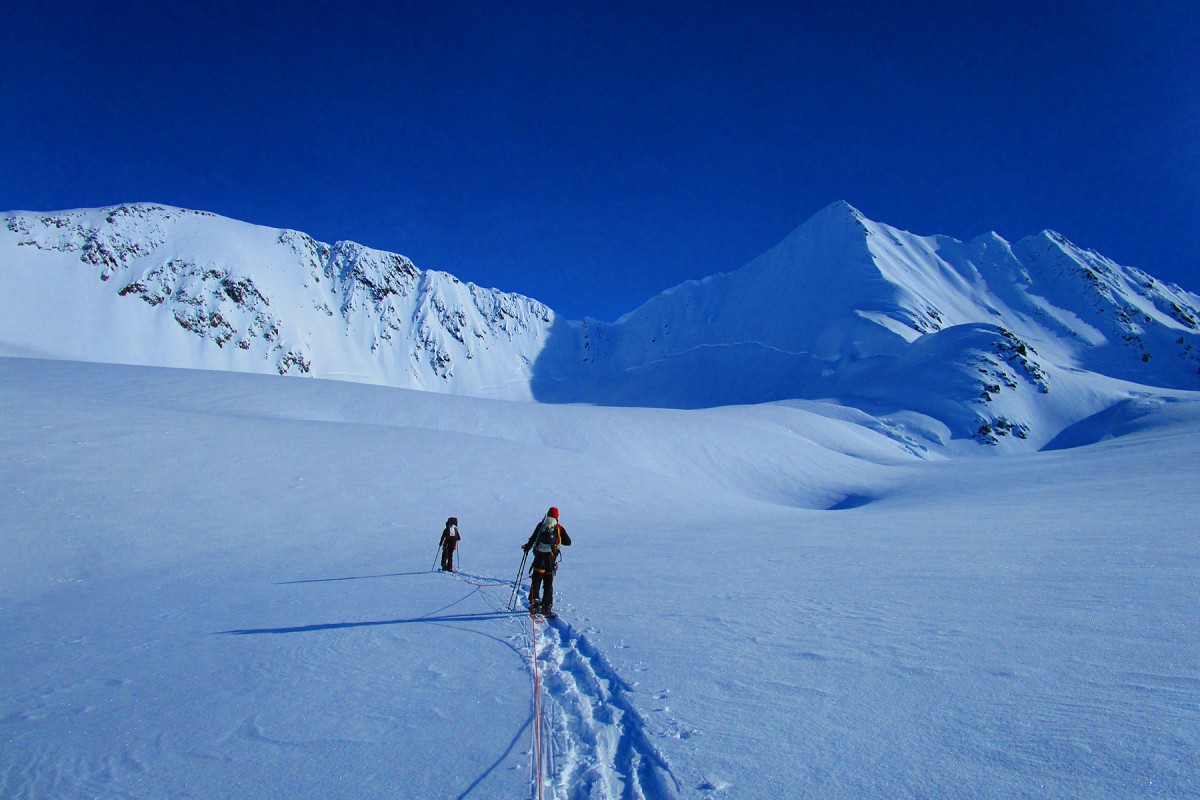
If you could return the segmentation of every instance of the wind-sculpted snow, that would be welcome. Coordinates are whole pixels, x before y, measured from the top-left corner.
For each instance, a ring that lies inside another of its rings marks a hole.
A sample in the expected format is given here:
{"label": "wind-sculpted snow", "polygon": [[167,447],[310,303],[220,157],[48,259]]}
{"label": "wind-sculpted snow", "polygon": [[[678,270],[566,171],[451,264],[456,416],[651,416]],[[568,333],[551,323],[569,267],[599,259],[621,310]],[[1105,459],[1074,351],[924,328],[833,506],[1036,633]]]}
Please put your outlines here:
{"label": "wind-sculpted snow", "polygon": [[1200,296],[1079,247],[1051,230],[1013,243],[992,232],[965,243],[945,236],[919,236],[870,220],[846,203],[834,203],[747,266],[669,289],[613,323],[565,320],[532,298],[477,286],[443,272],[420,269],[405,257],[344,241],[326,245],[301,232],[248,225],[208,214],[156,205],[129,205],[49,214],[9,213],[0,234],[0,353],[324,377],[503,399],[650,407],[697,408],[798,399],[835,400],[878,414],[923,413],[947,427],[937,443],[976,441],[1002,449],[1035,450],[1068,426],[1128,398],[1129,384],[1161,390],[1200,390]]}

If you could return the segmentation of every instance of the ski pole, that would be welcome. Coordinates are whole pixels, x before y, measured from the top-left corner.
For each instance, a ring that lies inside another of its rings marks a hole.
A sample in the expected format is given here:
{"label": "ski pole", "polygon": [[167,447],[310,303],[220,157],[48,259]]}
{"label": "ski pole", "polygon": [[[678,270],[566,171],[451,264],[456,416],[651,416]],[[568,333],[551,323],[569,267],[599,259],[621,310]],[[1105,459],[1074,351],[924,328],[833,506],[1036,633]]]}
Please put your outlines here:
{"label": "ski pole", "polygon": [[512,611],[515,608],[516,598],[521,577],[523,573],[525,562],[528,554],[525,552],[522,557],[516,578],[513,584],[513,588],[507,608]]}
{"label": "ski pole", "polygon": [[524,573],[524,569],[528,555],[528,551],[524,551],[513,587],[508,606],[510,611],[515,609],[518,591],[521,579]]}
{"label": "ski pole", "polygon": [[439,543],[437,549],[435,552],[435,557],[432,565],[431,566],[431,571],[436,570],[441,554],[442,546],[440,542]]}

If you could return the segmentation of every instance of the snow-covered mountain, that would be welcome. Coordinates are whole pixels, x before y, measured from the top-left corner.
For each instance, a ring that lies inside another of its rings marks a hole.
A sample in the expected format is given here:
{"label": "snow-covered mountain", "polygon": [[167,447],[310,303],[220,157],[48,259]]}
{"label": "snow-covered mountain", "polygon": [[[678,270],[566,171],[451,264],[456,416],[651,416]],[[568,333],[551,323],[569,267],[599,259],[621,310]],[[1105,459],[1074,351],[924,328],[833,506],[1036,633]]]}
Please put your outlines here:
{"label": "snow-covered mountain", "polygon": [[846,203],[834,203],[744,268],[671,288],[614,323],[566,320],[534,299],[479,287],[442,272],[422,271],[406,258],[342,241],[329,246],[299,232],[254,226],[208,214],[152,204],[47,214],[11,213],[0,230],[0,354],[308,375],[488,397],[680,408],[824,398],[898,420],[937,445],[957,438],[1018,447],[1043,446],[1070,426],[1134,398],[1133,384],[1173,390],[1200,390],[1200,297],[1075,245],[1051,230],[1011,244],[993,232],[965,243],[945,236],[919,236],[871,221]]}
{"label": "snow-covered mountain", "polygon": [[0,351],[12,355],[38,355],[94,361],[306,375],[486,396],[520,397],[527,390],[532,366],[554,316],[548,308],[530,298],[483,289],[442,272],[420,270],[405,257],[342,241],[329,246],[299,232],[251,225],[203,212],[140,204],[48,214],[10,213],[0,231],[0,282],[5,304],[0,319]]}
{"label": "snow-covered mountain", "polygon": [[784,398],[832,398],[877,414],[908,410],[928,415],[949,429],[927,431],[936,438],[971,437],[993,444],[1011,435],[1044,444],[1067,424],[1107,408],[1127,391],[1122,382],[1178,389],[1200,390],[1200,297],[1079,247],[1050,230],[1011,245],[993,232],[966,243],[943,236],[920,237],[870,220],[843,202],[821,211],[774,248],[738,271],[682,284],[654,298],[613,325],[579,324],[577,349],[587,354],[575,380],[539,383],[540,396],[552,400],[586,400],[637,405],[652,397],[660,404],[679,407],[772,401]]}

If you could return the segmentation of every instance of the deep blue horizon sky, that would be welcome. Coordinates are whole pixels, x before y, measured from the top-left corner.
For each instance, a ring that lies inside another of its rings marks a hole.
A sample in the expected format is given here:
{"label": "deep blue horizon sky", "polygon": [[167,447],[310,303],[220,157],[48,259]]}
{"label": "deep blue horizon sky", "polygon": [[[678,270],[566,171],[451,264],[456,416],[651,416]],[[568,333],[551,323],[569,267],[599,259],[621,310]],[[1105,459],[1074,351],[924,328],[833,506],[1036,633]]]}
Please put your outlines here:
{"label": "deep blue horizon sky", "polygon": [[742,266],[832,201],[847,200],[873,219],[918,233],[970,238],[993,229],[1012,241],[1051,227],[1086,247],[1200,293],[1200,3],[714,3],[145,3],[24,4],[6,9],[0,44],[0,209],[55,210],[144,200],[202,209],[254,223],[299,229],[325,241],[346,239],[405,254],[423,268],[442,269],[475,283],[534,296],[570,318],[615,319],[671,285]]}

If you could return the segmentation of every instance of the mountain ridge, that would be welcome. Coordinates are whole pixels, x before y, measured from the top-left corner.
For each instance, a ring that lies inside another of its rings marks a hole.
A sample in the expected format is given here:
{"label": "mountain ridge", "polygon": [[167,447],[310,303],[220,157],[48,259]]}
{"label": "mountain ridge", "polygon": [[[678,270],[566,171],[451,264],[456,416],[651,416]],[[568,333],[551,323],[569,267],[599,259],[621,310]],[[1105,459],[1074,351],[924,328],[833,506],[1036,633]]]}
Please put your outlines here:
{"label": "mountain ridge", "polygon": [[[86,278],[79,265],[97,268],[101,284],[117,285],[115,291],[96,291],[93,300],[113,317],[164,340],[157,358],[142,351],[129,360],[133,363],[302,374],[429,389],[451,382],[455,365],[478,358],[494,343],[507,342],[531,364],[539,331],[553,320],[551,310],[531,298],[481,288],[443,272],[419,270],[408,258],[351,242],[322,243],[299,231],[252,225],[201,212],[150,203],[45,214],[9,214],[3,230],[19,256],[32,250],[45,257],[7,258],[9,289],[53,303],[53,288],[35,272],[43,268],[68,285]],[[69,324],[56,343],[62,355],[89,360],[124,360],[111,347],[94,359],[84,343],[70,340],[82,332]],[[508,378],[492,369],[464,378],[463,392],[487,394],[487,381]],[[39,345],[39,332],[7,325],[0,339],[7,344]],[[194,338],[184,341],[143,313],[147,308],[164,312]],[[116,309],[112,295],[144,300],[144,307]],[[217,346],[197,353],[195,339]]]}
{"label": "mountain ridge", "polygon": [[877,414],[915,412],[925,436],[937,446],[957,439],[1040,447],[1065,427],[1128,398],[1126,383],[1175,391],[1200,390],[1200,297],[1134,268],[1122,266],[1049,230],[1011,243],[993,231],[966,242],[940,235],[919,236],[870,219],[844,200],[822,209],[769,250],[739,269],[681,283],[649,299],[613,323],[567,320],[533,298],[477,286],[447,273],[419,268],[404,256],[345,241],[322,243],[299,231],[261,226],[161,204],[129,204],[49,213],[10,212],[0,227],[0,353],[313,376],[513,400],[691,408],[795,399],[829,399]]}

